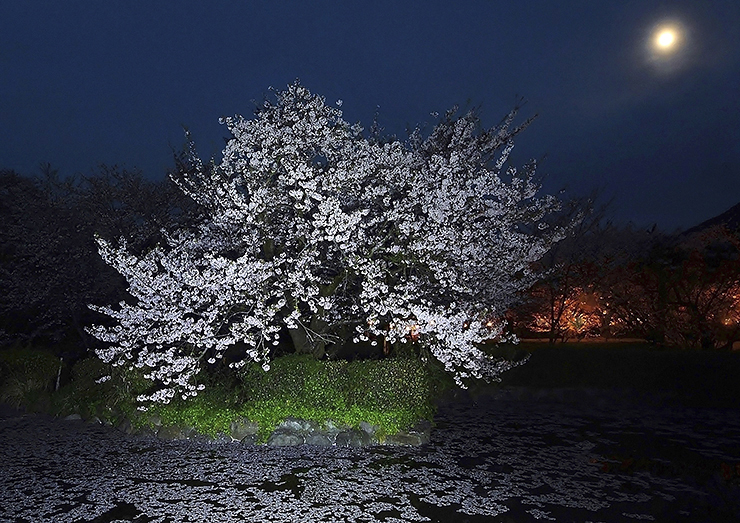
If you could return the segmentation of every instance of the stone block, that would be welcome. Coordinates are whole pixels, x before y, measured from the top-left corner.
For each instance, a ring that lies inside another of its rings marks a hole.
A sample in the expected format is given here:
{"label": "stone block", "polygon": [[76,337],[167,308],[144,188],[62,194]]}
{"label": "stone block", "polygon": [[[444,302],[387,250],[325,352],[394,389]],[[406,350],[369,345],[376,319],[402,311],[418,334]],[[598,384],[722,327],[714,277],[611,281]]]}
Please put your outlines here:
{"label": "stone block", "polygon": [[347,425],[343,424],[338,424],[332,420],[327,420],[325,426],[326,424],[326,432],[336,434],[343,431],[348,430],[352,428]]}
{"label": "stone block", "polygon": [[305,430],[304,421],[298,419],[292,418],[288,418],[278,425],[276,429],[297,432],[301,432]]}
{"label": "stone block", "polygon": [[133,433],[143,437],[156,437],[157,433],[157,429],[156,428],[152,428],[148,426],[143,426],[137,431]]}
{"label": "stone block", "polygon": [[347,446],[354,447],[367,446],[376,443],[374,439],[364,431],[352,429],[354,430],[349,430],[338,433],[335,440],[335,444],[338,446]]}
{"label": "stone block", "polygon": [[363,421],[361,422],[360,423],[360,429],[372,437],[374,437],[379,427],[375,425],[371,425],[370,423]]}
{"label": "stone block", "polygon": [[[360,447],[381,444],[378,440],[377,434],[379,427],[363,421],[358,429],[329,420],[323,426],[317,422],[292,418],[288,418],[276,428],[272,435],[268,438],[267,445],[276,446],[290,446],[306,444],[316,446],[337,446]],[[180,440],[189,439],[194,441],[221,444],[240,442],[245,445],[257,445],[259,425],[245,418],[233,421],[227,434],[222,433],[214,437],[198,433],[192,427],[170,426],[162,426],[160,418],[152,416],[149,420],[154,426],[145,426],[137,430],[129,419],[124,418],[116,425],[116,429],[127,434],[145,437],[155,437],[162,440]],[[406,432],[386,437],[382,444],[393,445],[417,446],[429,443],[432,424],[428,421],[420,421]],[[77,420],[81,419],[79,415],[70,415],[64,419]]]}
{"label": "stone block", "polygon": [[157,438],[164,440],[180,440],[187,439],[187,434],[180,426],[161,426],[157,432]]}
{"label": "stone block", "polygon": [[218,433],[215,438],[209,438],[211,443],[220,444],[226,444],[231,443],[234,441],[230,435],[222,433]]}
{"label": "stone block", "polygon": [[117,424],[116,429],[127,434],[131,434],[135,431],[131,422],[128,418],[124,418]]}
{"label": "stone block", "polygon": [[320,433],[312,433],[307,435],[305,440],[305,444],[317,446],[332,446],[332,442],[328,435]]}
{"label": "stone block", "polygon": [[320,430],[319,424],[313,421],[289,417],[284,421],[278,425],[277,429],[281,429],[304,433],[315,432]]}
{"label": "stone block", "polygon": [[287,446],[300,445],[305,442],[303,435],[294,431],[282,429],[277,429],[268,437],[267,445],[276,446]]}
{"label": "stone block", "polygon": [[258,437],[257,434],[250,434],[241,439],[240,442],[241,443],[245,445],[256,445]]}
{"label": "stone block", "polygon": [[424,444],[429,443],[431,436],[431,430],[432,426],[431,422],[425,420],[421,420],[408,431],[408,435],[418,436],[419,440],[419,444]]}
{"label": "stone block", "polygon": [[243,441],[246,437],[255,435],[258,431],[259,427],[257,423],[244,418],[233,421],[230,426],[230,433],[232,438],[239,441]]}
{"label": "stone block", "polygon": [[418,446],[422,444],[422,439],[419,434],[412,434],[403,432],[393,435],[388,435],[385,440],[385,445],[415,446]]}

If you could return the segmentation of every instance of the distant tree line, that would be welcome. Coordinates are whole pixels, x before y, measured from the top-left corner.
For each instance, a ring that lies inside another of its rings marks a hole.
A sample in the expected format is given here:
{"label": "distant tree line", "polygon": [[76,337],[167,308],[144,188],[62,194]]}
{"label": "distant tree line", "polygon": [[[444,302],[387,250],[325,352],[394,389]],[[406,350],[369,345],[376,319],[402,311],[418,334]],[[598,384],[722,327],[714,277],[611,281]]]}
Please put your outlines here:
{"label": "distant tree line", "polygon": [[618,226],[604,221],[602,213],[594,211],[592,200],[573,201],[563,212],[565,216],[580,211],[585,217],[570,237],[554,246],[541,263],[546,276],[529,290],[522,304],[509,312],[509,322],[520,337],[545,337],[552,343],[573,340],[601,338],[640,338],[657,345],[707,349],[731,349],[734,342],[740,341],[740,231],[721,223],[714,223],[682,233],[667,234],[655,229],[643,230],[630,225]]}
{"label": "distant tree line", "polygon": [[95,239],[95,233],[114,240],[125,237],[133,250],[142,251],[157,242],[163,228],[196,223],[200,214],[199,206],[181,193],[168,178],[158,181],[146,179],[140,171],[102,165],[93,175],[62,178],[49,164],[43,164],[38,176],[25,176],[8,169],[0,170],[0,305],[0,345],[25,344],[41,344],[53,347],[57,352],[74,358],[86,352],[95,341],[83,328],[99,316],[88,308],[89,303],[100,300],[118,302],[127,298],[125,280],[101,259]]}
{"label": "distant tree line", "polygon": [[[730,349],[740,338],[740,231],[718,224],[681,234],[639,229],[631,225],[619,226],[604,221],[602,212],[594,210],[594,199],[579,199],[564,206],[552,225],[578,223],[568,238],[554,245],[535,267],[545,274],[507,314],[511,330],[521,338],[547,338],[551,343],[587,339],[641,338],[655,344],[708,349]],[[38,176],[24,176],[10,169],[0,171],[0,344],[45,344],[74,359],[101,343],[85,332],[86,324],[105,322],[107,318],[87,308],[90,303],[115,303],[129,299],[126,280],[100,258],[94,235],[110,239],[126,238],[130,252],[144,253],[162,240],[162,230],[196,226],[203,217],[203,209],[180,190],[168,176],[158,181],[146,179],[140,171],[102,165],[91,175],[62,178],[46,163]],[[185,173],[191,168],[185,152],[175,155],[175,172]]]}

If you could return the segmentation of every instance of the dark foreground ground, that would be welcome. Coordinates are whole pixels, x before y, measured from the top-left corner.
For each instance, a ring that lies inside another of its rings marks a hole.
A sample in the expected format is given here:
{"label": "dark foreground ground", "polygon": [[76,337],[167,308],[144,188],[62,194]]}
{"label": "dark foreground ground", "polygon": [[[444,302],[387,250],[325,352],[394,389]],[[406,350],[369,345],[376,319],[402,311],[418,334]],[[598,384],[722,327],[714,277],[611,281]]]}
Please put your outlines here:
{"label": "dark foreground ground", "polygon": [[[638,343],[579,343],[551,346],[544,343],[523,343],[519,347],[531,353],[531,358],[525,365],[513,369],[504,375],[501,385],[508,387],[526,387],[534,389],[573,388],[622,389],[649,394],[676,396],[684,404],[706,407],[740,408],[740,351],[728,352],[716,352],[670,349],[654,349],[650,345]],[[489,391],[491,387],[484,387],[483,391]]]}
{"label": "dark foreground ground", "polygon": [[735,466],[740,463],[740,412],[725,377],[738,377],[735,354],[700,359],[619,353],[580,353],[542,347],[527,365],[513,370],[501,387],[489,387],[442,402],[430,444],[419,448],[257,447],[133,438],[106,428],[77,421],[63,421],[6,409],[0,412],[0,521],[25,522],[278,522],[311,521],[404,522],[622,522],[645,521],[709,522],[740,521],[740,487]]}

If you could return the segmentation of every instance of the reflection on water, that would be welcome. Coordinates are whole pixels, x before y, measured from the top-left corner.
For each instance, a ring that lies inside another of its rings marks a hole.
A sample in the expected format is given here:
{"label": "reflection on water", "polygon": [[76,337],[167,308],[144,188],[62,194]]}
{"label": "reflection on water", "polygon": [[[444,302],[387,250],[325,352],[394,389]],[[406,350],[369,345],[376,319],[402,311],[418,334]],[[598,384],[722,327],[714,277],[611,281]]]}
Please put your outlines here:
{"label": "reflection on water", "polygon": [[721,462],[740,463],[740,418],[737,411],[650,407],[636,404],[596,408],[592,402],[561,403],[550,401],[491,399],[450,405],[441,409],[430,445],[417,448],[258,447],[185,441],[171,442],[137,438],[95,425],[12,413],[0,419],[0,521],[39,523],[50,522],[294,522],[303,521],[350,522],[475,521],[526,522],[535,520],[573,522],[660,521],[733,521],[740,516],[740,489],[724,481],[719,473]]}

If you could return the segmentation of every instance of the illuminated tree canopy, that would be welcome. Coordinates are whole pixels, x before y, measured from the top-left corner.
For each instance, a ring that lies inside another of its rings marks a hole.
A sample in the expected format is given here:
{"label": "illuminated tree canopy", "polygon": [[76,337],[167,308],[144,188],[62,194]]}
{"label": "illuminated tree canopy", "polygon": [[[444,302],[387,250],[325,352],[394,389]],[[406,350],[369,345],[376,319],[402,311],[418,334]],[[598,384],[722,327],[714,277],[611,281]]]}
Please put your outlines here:
{"label": "illuminated tree canopy", "polygon": [[97,351],[103,362],[142,368],[160,387],[139,401],[169,401],[176,393],[186,397],[198,394],[197,373],[230,351],[233,368],[255,360],[268,370],[271,348],[287,331],[296,350],[323,358],[327,345],[365,341],[395,343],[414,339],[424,356],[436,357],[461,385],[469,378],[493,379],[516,363],[489,357],[476,346],[485,340],[504,336],[504,321],[496,321],[514,301],[517,292],[530,286],[538,276],[531,267],[564,233],[563,228],[548,227],[545,218],[560,206],[555,197],[538,195],[533,162],[518,170],[507,165],[514,138],[528,123],[512,128],[516,110],[493,129],[482,129],[474,112],[458,117],[453,109],[442,118],[425,139],[417,129],[407,142],[364,135],[362,127],[344,122],[341,112],[296,82],[259,108],[253,120],[237,116],[222,119],[234,137],[226,145],[221,163],[199,161],[191,140],[190,159],[173,179],[188,196],[206,208],[208,217],[198,225],[165,233],[165,240],[140,257],[131,253],[123,240],[116,245],[99,237],[101,257],[127,279],[132,300],[113,306],[90,306],[116,320],[114,326],[92,325],[90,332],[110,346]]}

